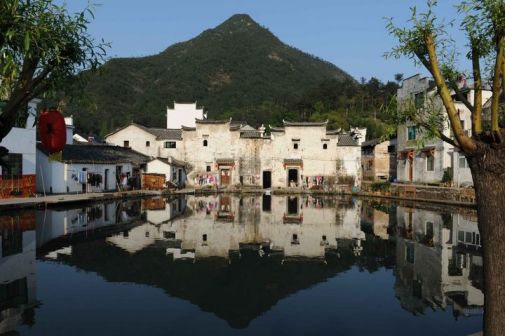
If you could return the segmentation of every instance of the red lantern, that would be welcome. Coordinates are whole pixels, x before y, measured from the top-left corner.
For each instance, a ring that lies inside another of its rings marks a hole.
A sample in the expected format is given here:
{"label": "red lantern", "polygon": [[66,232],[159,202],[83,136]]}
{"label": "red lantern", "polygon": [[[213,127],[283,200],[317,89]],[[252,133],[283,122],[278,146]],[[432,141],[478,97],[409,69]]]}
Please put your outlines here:
{"label": "red lantern", "polygon": [[53,110],[51,111],[45,111],[41,113],[39,117],[39,121],[38,125],[41,142],[44,149],[51,153],[57,152],[62,150],[66,143],[66,127],[64,117],[59,111]]}

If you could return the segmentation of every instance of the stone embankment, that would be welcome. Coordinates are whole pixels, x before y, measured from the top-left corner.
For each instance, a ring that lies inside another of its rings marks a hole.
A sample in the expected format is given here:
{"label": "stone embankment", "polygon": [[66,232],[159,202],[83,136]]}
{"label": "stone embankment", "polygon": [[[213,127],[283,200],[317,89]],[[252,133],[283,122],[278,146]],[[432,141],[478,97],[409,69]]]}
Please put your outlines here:
{"label": "stone embankment", "polygon": [[219,193],[234,193],[243,194],[247,193],[262,194],[266,192],[276,195],[310,194],[315,195],[351,195],[356,196],[404,200],[471,207],[475,206],[475,194],[473,188],[455,188],[436,186],[392,183],[379,183],[363,182],[360,190],[346,186],[339,186],[333,190],[322,189],[282,188],[266,190],[256,187],[204,188],[192,189],[188,188],[174,191],[162,191],[144,190],[98,193],[70,194],[51,195],[27,198],[16,198],[0,199],[0,209],[11,208],[35,207],[84,202],[92,202],[116,199],[181,194],[205,195]]}

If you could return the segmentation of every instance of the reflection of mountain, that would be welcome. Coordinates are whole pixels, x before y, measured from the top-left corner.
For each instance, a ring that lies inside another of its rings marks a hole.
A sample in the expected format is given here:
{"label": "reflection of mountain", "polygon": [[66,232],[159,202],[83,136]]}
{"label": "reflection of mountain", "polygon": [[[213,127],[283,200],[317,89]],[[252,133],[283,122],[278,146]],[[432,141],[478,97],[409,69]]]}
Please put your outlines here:
{"label": "reflection of mountain", "polygon": [[415,314],[422,314],[426,307],[445,309],[449,305],[453,305],[454,316],[481,314],[484,301],[484,296],[481,290],[482,276],[481,270],[482,260],[479,234],[475,220],[458,214],[446,215],[431,211],[398,207],[398,227],[400,235],[397,239],[396,257],[397,269],[395,290],[403,308]]}
{"label": "reflection of mountain", "polygon": [[[390,245],[387,241],[373,240],[373,247],[362,242],[365,237],[360,228],[359,215],[360,207],[349,200],[341,201],[308,197],[272,197],[266,200],[259,196],[235,197],[219,195],[204,197],[188,197],[187,202],[171,201],[167,203],[152,201],[143,203],[145,217],[148,222],[102,240],[84,241],[73,246],[70,254],[58,254],[58,260],[85,270],[95,272],[112,282],[133,282],[161,288],[169,294],[189,301],[207,311],[212,312],[236,328],[243,328],[282,299],[300,290],[311,287],[332,277],[356,264],[365,269],[376,269],[392,258],[387,255],[394,251],[390,248],[381,248],[380,245]],[[374,255],[368,255],[362,251],[371,251]],[[376,255],[377,251],[383,251],[383,255]]]}
{"label": "reflection of mountain", "polygon": [[324,258],[325,248],[337,248],[338,239],[356,240],[358,247],[365,236],[360,227],[359,207],[348,200],[343,201],[326,198],[300,197],[271,197],[267,199],[256,196],[233,197],[229,195],[195,197],[189,196],[184,211],[191,212],[190,216],[173,217],[168,206],[163,217],[162,210],[146,210],[146,218],[152,218],[154,212],[157,218],[168,218],[164,221],[156,220],[157,225],[146,224],[131,231],[126,235],[118,235],[108,238],[108,241],[133,253],[160,240],[172,243],[166,247],[176,254],[174,248],[194,252],[195,258],[216,257],[227,258],[231,251],[238,251],[240,244],[262,244],[274,250],[281,251],[285,257],[311,257]]}
{"label": "reflection of mountain", "polygon": [[[256,250],[246,249],[240,251],[241,258],[236,254],[231,255],[230,259],[211,257],[197,260],[194,264],[192,260],[175,260],[165,253],[165,249],[152,246],[133,254],[103,241],[94,241],[73,246],[72,255],[60,255],[58,260],[84,270],[98,273],[108,281],[115,282],[132,282],[162,288],[170,295],[187,300],[197,305],[204,311],[212,312],[236,328],[244,328],[254,319],[269,309],[280,300],[298,291],[315,285],[348,269],[357,261],[350,248],[339,249],[339,256],[333,253],[326,255],[327,265],[321,259],[299,259],[282,262],[282,256],[274,254],[261,258]],[[384,260],[379,256],[377,260]]]}

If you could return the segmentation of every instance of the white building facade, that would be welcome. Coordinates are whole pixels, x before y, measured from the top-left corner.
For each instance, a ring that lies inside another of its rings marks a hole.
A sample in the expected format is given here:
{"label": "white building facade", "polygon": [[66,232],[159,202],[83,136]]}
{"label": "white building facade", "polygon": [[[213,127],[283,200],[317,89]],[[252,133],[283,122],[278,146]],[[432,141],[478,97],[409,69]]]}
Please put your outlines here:
{"label": "white building facade", "polygon": [[167,129],[175,128],[174,129],[180,128],[183,126],[191,127],[195,127],[195,119],[204,119],[206,116],[203,108],[198,108],[197,103],[180,103],[174,102],[174,107],[172,108],[167,107]]}
{"label": "white building facade", "polygon": [[35,120],[37,113],[37,106],[40,101],[39,99],[33,99],[28,104],[24,123],[12,128],[8,135],[0,142],[0,147],[5,147],[9,152],[7,156],[7,162],[8,166],[0,167],[0,198],[17,197],[23,196],[24,197],[32,196],[35,194],[36,174],[36,156],[35,152],[36,142],[36,131]]}
{"label": "white building facade", "polygon": [[[452,182],[457,187],[473,185],[470,170],[465,158],[451,145],[437,138],[433,139],[425,139],[423,135],[423,129],[416,126],[412,123],[399,125],[397,131],[397,178],[399,182],[429,183]],[[424,109],[439,109],[443,112],[443,106],[438,96],[433,81],[419,75],[415,75],[404,80],[397,92],[398,108],[414,107],[420,111]],[[472,123],[471,111],[458,99],[457,95],[453,92],[453,100],[464,130],[471,135]],[[473,104],[474,90],[463,85],[461,91],[472,105]],[[452,137],[448,122],[446,122],[441,130],[444,135],[450,138]],[[487,101],[491,96],[491,92],[483,90],[483,102]]]}
{"label": "white building facade", "polygon": [[171,158],[187,163],[187,179],[186,184],[194,186],[250,186],[267,188],[280,188],[289,187],[310,189],[311,188],[330,189],[339,184],[359,185],[361,180],[361,142],[366,138],[366,129],[354,128],[347,133],[335,130],[326,130],[327,122],[292,122],[284,121],[283,127],[270,127],[270,135],[266,134],[264,126],[257,129],[229,120],[194,119],[194,127],[184,125],[179,129],[168,129],[150,128],[136,124],[129,125],[110,134],[105,138],[108,144],[127,147],[155,158],[166,159]]}

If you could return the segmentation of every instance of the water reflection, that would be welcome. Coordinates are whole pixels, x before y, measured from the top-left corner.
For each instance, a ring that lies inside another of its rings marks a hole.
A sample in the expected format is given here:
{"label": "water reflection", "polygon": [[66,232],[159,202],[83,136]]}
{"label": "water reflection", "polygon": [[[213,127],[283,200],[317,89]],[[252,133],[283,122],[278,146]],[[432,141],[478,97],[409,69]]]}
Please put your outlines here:
{"label": "water reflection", "polygon": [[9,213],[3,213],[0,218],[1,252],[0,259],[0,334],[13,330],[20,324],[33,325],[34,321],[34,308],[37,304],[35,286],[35,212],[21,213],[23,214]]}
{"label": "water reflection", "polygon": [[21,325],[34,325],[37,304],[35,293],[35,255],[42,262],[56,262],[97,274],[108,282],[135,283],[162,289],[171,296],[183,299],[224,320],[233,328],[244,328],[285,298],[333,278],[355,267],[371,274],[381,269],[395,273],[390,286],[403,309],[416,315],[424,314],[428,308],[445,310],[450,305],[455,318],[483,313],[481,243],[473,211],[457,209],[451,212],[442,212],[438,209],[418,208],[382,203],[365,202],[350,198],[332,198],[304,196],[247,196],[215,195],[203,197],[190,196],[172,199],[158,198],[109,202],[1,216],[2,256],[0,260],[0,334],[17,329]]}
{"label": "water reflection", "polygon": [[397,213],[398,224],[397,229],[396,259],[397,269],[395,290],[403,307],[415,314],[423,313],[427,306],[433,308],[440,307],[445,309],[450,303],[453,307],[453,312],[455,317],[462,315],[482,314],[482,309],[484,302],[484,296],[482,292],[482,257],[479,232],[478,232],[474,214],[443,214],[432,211],[420,210],[403,207],[399,207]]}

